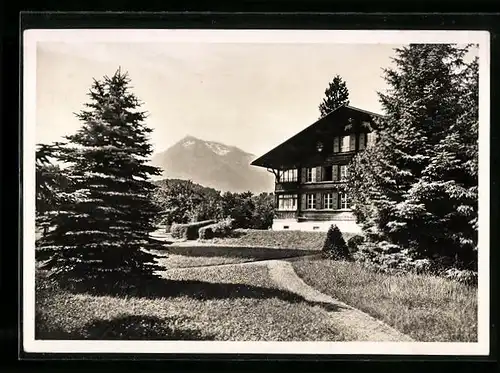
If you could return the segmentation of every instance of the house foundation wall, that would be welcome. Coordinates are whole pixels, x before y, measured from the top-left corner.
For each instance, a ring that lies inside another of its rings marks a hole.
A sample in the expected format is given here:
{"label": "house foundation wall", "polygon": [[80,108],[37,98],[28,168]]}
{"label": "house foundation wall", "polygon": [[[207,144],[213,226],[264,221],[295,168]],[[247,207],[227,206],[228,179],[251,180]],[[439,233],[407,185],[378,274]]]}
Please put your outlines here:
{"label": "house foundation wall", "polygon": [[360,234],[362,232],[360,227],[355,221],[351,220],[335,220],[315,221],[311,221],[299,222],[295,219],[275,219],[272,226],[272,230],[288,230],[311,231],[327,231],[332,224],[337,225],[341,232],[346,233]]}

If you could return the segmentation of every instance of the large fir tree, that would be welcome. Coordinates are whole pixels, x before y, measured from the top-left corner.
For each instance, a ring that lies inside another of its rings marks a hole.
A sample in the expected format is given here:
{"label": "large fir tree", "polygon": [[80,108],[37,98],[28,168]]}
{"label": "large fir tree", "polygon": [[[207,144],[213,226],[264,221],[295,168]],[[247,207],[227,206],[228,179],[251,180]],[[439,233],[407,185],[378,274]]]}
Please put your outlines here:
{"label": "large fir tree", "polygon": [[325,97],[319,106],[320,114],[320,118],[325,116],[332,111],[343,105],[349,105],[349,92],[346,84],[340,76],[336,75],[330,83],[328,87],[325,91]]}
{"label": "large fir tree", "polygon": [[64,188],[65,180],[64,174],[59,165],[53,164],[51,158],[56,157],[57,150],[59,143],[49,145],[45,144],[39,144],[36,153],[36,212],[37,216],[43,216],[48,212],[57,208],[60,194]]}
{"label": "large fir tree", "polygon": [[139,109],[141,104],[130,90],[128,75],[119,70],[111,77],[106,76],[101,80],[95,80],[89,92],[90,102],[85,105],[86,109],[76,115],[84,123],[75,135],[67,136],[68,144],[59,147],[57,158],[68,165],[64,171],[68,181],[64,197],[59,201],[56,211],[47,218],[52,230],[38,242],[38,252],[46,261],[44,265],[68,283],[83,282],[87,284],[106,279],[113,282],[132,281],[136,278],[151,274],[155,268],[153,255],[143,251],[157,244],[148,235],[154,228],[152,221],[158,211],[151,198],[154,187],[148,176],[161,174],[158,169],[146,164],[152,151],[147,135],[152,131],[143,123],[147,115]]}
{"label": "large fir tree", "polygon": [[430,256],[437,254],[449,256],[462,255],[475,246],[474,230],[477,195],[476,162],[477,138],[477,90],[474,63],[469,66],[463,60],[468,49],[446,44],[436,45],[411,45],[396,50],[395,67],[384,71],[389,90],[379,96],[387,116],[378,125],[376,144],[356,157],[350,181],[350,191],[357,214],[370,238],[376,241],[387,241],[404,249],[409,249],[421,255]]}

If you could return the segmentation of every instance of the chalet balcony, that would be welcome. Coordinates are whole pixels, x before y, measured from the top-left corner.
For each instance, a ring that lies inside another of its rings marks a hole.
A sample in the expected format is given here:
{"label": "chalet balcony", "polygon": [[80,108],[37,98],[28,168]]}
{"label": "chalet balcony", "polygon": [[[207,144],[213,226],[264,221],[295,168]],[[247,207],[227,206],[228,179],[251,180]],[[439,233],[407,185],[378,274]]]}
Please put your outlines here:
{"label": "chalet balcony", "polygon": [[338,209],[336,210],[305,210],[300,212],[297,216],[297,221],[301,222],[308,221],[327,221],[331,220],[342,221],[356,221],[355,217],[351,209]]}
{"label": "chalet balcony", "polygon": [[275,218],[278,219],[298,219],[299,212],[296,210],[275,210]]}
{"label": "chalet balcony", "polygon": [[340,185],[345,185],[346,181],[342,180],[343,181],[328,181],[312,182],[308,182],[300,184],[299,188],[301,191],[316,190],[328,190],[335,189]]}
{"label": "chalet balcony", "polygon": [[288,181],[284,182],[277,182],[275,185],[275,190],[276,192],[285,191],[297,191],[299,187],[299,182],[297,181]]}

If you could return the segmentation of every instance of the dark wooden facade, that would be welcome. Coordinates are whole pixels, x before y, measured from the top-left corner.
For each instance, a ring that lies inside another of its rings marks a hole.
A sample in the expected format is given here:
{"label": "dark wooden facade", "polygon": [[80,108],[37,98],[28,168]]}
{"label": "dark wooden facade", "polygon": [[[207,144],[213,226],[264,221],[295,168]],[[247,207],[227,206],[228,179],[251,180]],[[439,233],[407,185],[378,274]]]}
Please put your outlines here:
{"label": "dark wooden facade", "polygon": [[[340,195],[341,187],[345,182],[338,173],[341,166],[349,164],[356,153],[369,146],[373,140],[373,131],[376,127],[376,120],[380,115],[348,106],[342,106],[316,122],[264,155],[252,162],[255,166],[265,167],[276,176],[275,192],[276,198],[276,219],[293,219],[299,221],[322,221],[355,220],[349,208],[341,205]],[[281,195],[296,196],[297,200],[296,207],[292,209],[280,210],[278,201]],[[297,169],[296,180],[282,180],[283,171]],[[348,148],[342,148],[341,141],[348,141]],[[326,203],[324,198],[331,198],[334,202]],[[309,181],[307,174],[309,168]]]}

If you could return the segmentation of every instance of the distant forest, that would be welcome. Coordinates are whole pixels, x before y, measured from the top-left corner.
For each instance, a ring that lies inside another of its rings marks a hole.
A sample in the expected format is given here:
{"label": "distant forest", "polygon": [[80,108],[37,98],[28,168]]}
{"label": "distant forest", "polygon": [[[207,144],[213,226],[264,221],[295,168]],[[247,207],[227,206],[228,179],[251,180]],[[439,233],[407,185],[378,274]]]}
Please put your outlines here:
{"label": "distant forest", "polygon": [[236,193],[219,191],[213,188],[203,186],[188,180],[172,179],[164,179],[153,182],[157,187],[154,196],[154,200],[161,210],[159,223],[170,225],[174,223],[185,223],[213,219],[218,220],[230,217],[234,220],[234,226],[239,228],[268,229],[272,226],[274,211],[274,197],[272,193],[266,193],[254,194],[250,192]]}

